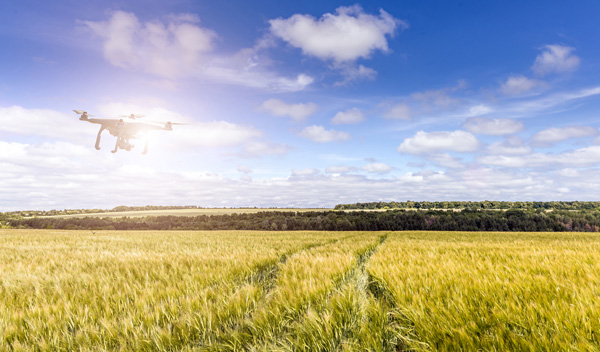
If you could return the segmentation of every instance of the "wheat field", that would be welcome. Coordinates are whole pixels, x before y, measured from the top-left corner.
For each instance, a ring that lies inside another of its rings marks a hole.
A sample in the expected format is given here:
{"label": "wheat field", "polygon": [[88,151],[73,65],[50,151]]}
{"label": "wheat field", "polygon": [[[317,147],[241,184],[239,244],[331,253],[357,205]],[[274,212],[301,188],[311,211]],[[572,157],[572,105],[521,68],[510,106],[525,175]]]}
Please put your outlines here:
{"label": "wheat field", "polygon": [[163,231],[153,232],[18,230],[0,230],[0,350],[5,351],[462,351],[600,351],[600,235],[593,233],[326,232],[201,231]]}

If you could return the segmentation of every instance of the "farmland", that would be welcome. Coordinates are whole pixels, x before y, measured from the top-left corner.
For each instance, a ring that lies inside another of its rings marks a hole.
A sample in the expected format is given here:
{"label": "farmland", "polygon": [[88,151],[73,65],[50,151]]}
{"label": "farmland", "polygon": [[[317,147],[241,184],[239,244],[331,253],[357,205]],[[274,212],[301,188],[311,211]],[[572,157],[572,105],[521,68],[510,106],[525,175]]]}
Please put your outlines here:
{"label": "farmland", "polygon": [[77,350],[292,351],[501,350],[563,350],[598,351],[600,319],[600,235],[593,233],[440,232],[206,231],[90,231],[0,229],[0,350]]}

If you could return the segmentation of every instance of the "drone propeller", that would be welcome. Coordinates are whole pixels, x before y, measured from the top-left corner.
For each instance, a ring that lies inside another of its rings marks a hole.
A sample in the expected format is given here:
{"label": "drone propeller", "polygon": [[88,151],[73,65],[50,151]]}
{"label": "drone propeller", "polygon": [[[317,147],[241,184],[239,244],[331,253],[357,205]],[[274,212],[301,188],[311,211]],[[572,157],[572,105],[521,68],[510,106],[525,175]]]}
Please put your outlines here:
{"label": "drone propeller", "polygon": [[146,115],[140,114],[131,114],[129,115],[118,115],[121,117],[127,117],[131,119],[134,119],[143,117]]}
{"label": "drone propeller", "polygon": [[150,122],[159,124],[176,125],[187,125],[187,123],[181,123],[166,121],[167,122],[163,121],[150,121]]}
{"label": "drone propeller", "polygon": [[85,116],[92,117],[95,115],[90,115],[86,112],[88,111],[78,110],[73,110],[76,114],[84,115]]}

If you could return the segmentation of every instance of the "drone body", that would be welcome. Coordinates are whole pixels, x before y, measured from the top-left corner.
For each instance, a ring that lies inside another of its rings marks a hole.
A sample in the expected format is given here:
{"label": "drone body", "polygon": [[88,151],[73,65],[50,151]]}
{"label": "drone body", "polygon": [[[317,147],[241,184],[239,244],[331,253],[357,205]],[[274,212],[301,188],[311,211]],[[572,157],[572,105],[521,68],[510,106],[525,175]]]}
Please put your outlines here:
{"label": "drone body", "polygon": [[[164,126],[150,123],[127,122],[122,119],[91,118],[86,111],[78,110],[73,110],[75,113],[80,114],[79,120],[101,125],[96,138],[95,148],[99,151],[100,147],[101,134],[104,130],[108,130],[111,135],[117,137],[115,147],[111,152],[116,153],[120,149],[130,151],[135,146],[130,143],[130,139],[135,139],[140,138],[142,134],[147,133],[153,130],[163,130],[172,131],[172,125],[182,125],[179,123],[164,122]],[[133,119],[143,117],[143,115],[131,114],[129,115],[120,115],[123,117],[127,117]],[[142,154],[146,154],[148,150],[148,141],[146,141]]]}

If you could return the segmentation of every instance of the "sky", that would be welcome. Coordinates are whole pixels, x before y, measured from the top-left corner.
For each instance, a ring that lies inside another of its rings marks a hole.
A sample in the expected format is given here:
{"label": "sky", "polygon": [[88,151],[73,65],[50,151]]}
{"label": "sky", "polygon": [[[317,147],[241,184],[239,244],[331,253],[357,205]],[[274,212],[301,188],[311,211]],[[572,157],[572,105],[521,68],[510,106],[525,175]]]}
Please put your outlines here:
{"label": "sky", "polygon": [[[110,208],[121,205],[193,205],[205,207],[331,207],[341,203],[380,201],[492,200],[511,201],[598,200],[600,196],[600,30],[600,1],[389,1],[367,2],[323,1],[206,1],[202,0],[146,1],[6,1],[0,2],[0,211],[90,208]],[[142,155],[143,142],[133,140],[134,150],[111,153],[116,138],[104,131],[100,151],[94,148],[98,126],[79,120],[73,109],[84,110],[97,117],[112,118],[133,113],[146,115],[140,121],[180,122],[172,131],[152,131],[148,154]]]}

